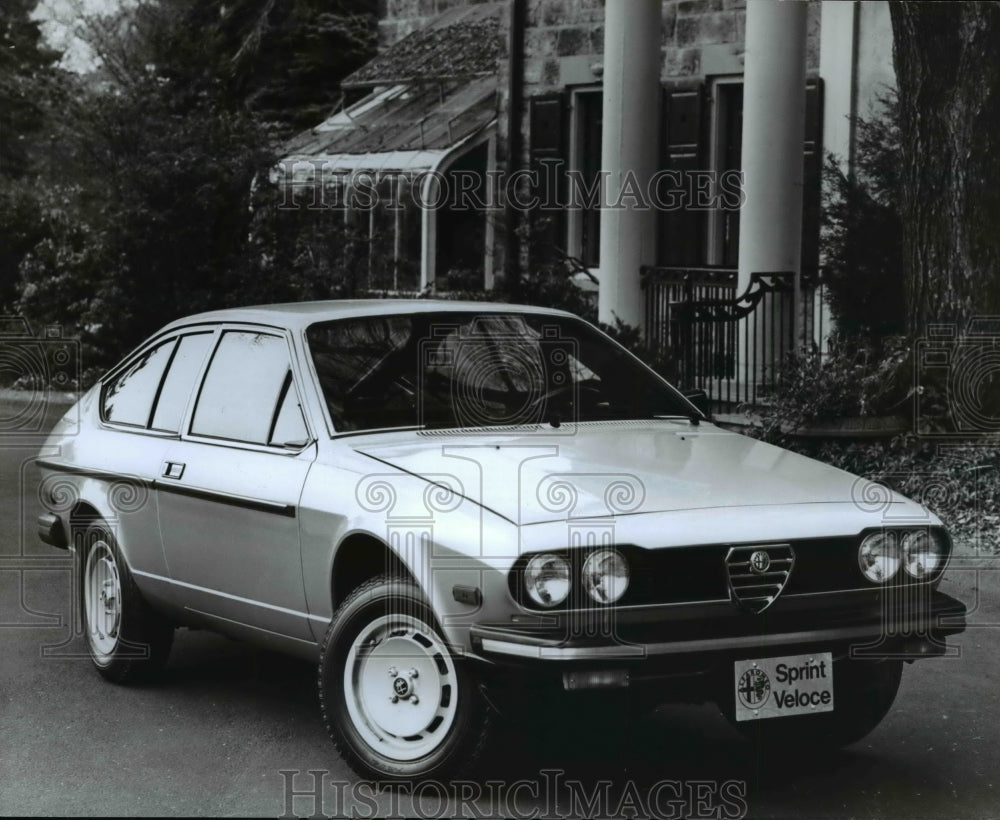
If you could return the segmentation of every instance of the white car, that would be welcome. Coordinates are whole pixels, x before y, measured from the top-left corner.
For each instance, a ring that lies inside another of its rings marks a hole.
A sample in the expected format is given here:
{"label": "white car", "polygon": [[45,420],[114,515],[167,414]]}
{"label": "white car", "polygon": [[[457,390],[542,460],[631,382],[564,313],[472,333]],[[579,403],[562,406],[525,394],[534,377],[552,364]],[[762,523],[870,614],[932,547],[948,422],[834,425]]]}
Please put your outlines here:
{"label": "white car", "polygon": [[875,728],[895,698],[904,661],[943,653],[945,637],[964,629],[965,606],[936,590],[952,546],[942,523],[922,506],[834,468],[716,426],[684,396],[596,328],[565,312],[509,305],[415,300],[371,300],[280,305],[210,312],[170,323],[109,372],[56,427],[43,451],[41,539],[76,552],[86,640],[99,673],[119,683],[153,672],[167,660],[176,626],[205,627],[317,662],[322,715],[341,754],[360,774],[385,781],[450,776],[473,763],[487,736],[493,707],[544,684],[610,698],[651,693],[652,700],[715,700],[737,728],[758,740],[801,746],[851,743]]}

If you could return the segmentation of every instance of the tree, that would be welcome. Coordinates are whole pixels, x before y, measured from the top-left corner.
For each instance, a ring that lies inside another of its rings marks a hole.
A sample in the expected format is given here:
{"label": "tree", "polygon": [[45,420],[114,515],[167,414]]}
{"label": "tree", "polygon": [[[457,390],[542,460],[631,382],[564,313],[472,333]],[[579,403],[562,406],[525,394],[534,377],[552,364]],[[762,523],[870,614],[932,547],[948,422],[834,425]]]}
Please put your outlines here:
{"label": "tree", "polygon": [[132,4],[113,16],[87,20],[85,31],[101,66],[99,77],[81,85],[64,110],[62,136],[71,146],[73,185],[53,184],[59,195],[47,198],[42,220],[46,233],[22,261],[20,309],[30,318],[50,320],[52,313],[63,323],[75,326],[91,354],[85,366],[107,365],[170,318],[226,304],[246,244],[250,221],[249,205],[253,178],[272,161],[266,140],[251,115],[229,105],[222,88],[206,67],[211,62],[202,56],[204,44],[184,26],[188,14],[199,0],[165,0]]}
{"label": "tree", "polygon": [[[132,0],[114,14],[83,19],[80,26],[100,67],[67,95],[60,134],[73,161],[65,182],[50,187],[37,221],[45,233],[21,263],[22,291],[19,307],[31,318],[75,325],[86,348],[88,369],[109,364],[166,321],[192,312],[238,304],[340,295],[349,290],[359,264],[338,251],[346,245],[343,223],[324,213],[305,219],[277,208],[277,191],[266,181],[275,161],[275,129],[288,131],[298,106],[326,99],[358,54],[314,51],[308,36],[298,40],[294,32],[333,23],[328,18],[351,5],[310,0],[243,0],[227,6],[215,0]],[[311,76],[311,85],[265,109],[259,92]],[[294,17],[315,10],[314,21]]]}
{"label": "tree", "polygon": [[901,205],[907,314],[910,330],[920,333],[929,321],[964,321],[974,316],[1000,312],[1000,131],[1000,2],[935,3],[894,1],[890,4],[898,92],[903,163]]}
{"label": "tree", "polygon": [[0,6],[0,313],[9,310],[17,297],[17,270],[24,255],[42,236],[39,227],[39,209],[33,177],[38,167],[39,144],[47,121],[47,101],[56,73],[54,65],[60,54],[43,46],[38,24],[28,18],[36,3],[31,0],[5,0]]}
{"label": "tree", "polygon": [[22,177],[30,171],[32,146],[46,119],[46,81],[51,75],[59,53],[44,46],[38,22],[28,18],[37,3],[32,0],[5,0],[0,6],[0,174],[8,178]]}
{"label": "tree", "polygon": [[365,63],[375,55],[377,25],[374,4],[369,0],[210,0],[192,8],[189,27],[207,31],[210,36],[211,70],[224,84],[228,94],[255,113],[281,135],[313,126],[324,119],[344,99],[338,81]]}

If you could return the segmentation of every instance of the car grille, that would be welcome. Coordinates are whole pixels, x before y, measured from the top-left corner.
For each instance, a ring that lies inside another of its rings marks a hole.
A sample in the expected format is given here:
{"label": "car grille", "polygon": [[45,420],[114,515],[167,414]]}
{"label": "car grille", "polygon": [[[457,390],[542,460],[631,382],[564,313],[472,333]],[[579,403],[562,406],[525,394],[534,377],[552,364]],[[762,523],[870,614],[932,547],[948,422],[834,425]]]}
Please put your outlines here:
{"label": "car grille", "polygon": [[734,546],[727,554],[725,561],[730,591],[734,599],[745,609],[754,613],[761,613],[774,602],[787,583],[795,562],[795,554],[789,544],[769,545]]}

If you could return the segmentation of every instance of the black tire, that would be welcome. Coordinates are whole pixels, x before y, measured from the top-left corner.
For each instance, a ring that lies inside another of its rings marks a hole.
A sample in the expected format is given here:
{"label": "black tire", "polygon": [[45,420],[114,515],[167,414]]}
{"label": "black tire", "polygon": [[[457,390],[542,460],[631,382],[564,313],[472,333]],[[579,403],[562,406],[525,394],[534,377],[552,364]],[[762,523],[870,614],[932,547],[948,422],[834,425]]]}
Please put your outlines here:
{"label": "black tire", "polygon": [[323,642],[319,670],[319,691],[324,722],[340,755],[361,777],[390,782],[413,782],[428,778],[447,779],[472,768],[486,742],[490,726],[489,711],[469,662],[453,657],[419,588],[409,579],[381,575],[359,586],[337,609]]}
{"label": "black tire", "polygon": [[174,630],[172,625],[152,610],[142,597],[113,536],[105,525],[96,522],[88,528],[77,548],[81,619],[90,656],[97,670],[104,678],[117,683],[125,683],[149,677],[165,664],[172,646]]}
{"label": "black tire", "polygon": [[759,748],[771,754],[788,756],[804,750],[836,749],[859,741],[873,731],[888,713],[894,701],[901,682],[903,661],[892,659],[878,661],[845,658],[834,663],[834,710],[826,713],[751,721],[735,722],[733,701],[729,699],[723,711],[734,727]]}

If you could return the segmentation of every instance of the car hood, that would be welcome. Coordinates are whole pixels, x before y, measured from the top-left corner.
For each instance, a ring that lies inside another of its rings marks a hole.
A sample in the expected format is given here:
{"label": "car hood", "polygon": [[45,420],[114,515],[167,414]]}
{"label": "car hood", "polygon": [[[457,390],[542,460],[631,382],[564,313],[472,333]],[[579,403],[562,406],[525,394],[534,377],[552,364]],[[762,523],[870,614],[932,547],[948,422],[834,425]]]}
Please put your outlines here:
{"label": "car hood", "polygon": [[353,448],[378,461],[448,488],[517,524],[526,525],[562,520],[701,509],[705,510],[787,504],[850,503],[872,512],[889,504],[905,504],[922,509],[905,498],[851,474],[772,445],[707,424],[694,427],[687,422],[655,421],[651,422],[601,422],[577,425],[561,434],[485,433],[462,436],[413,433],[393,433],[354,439]]}

